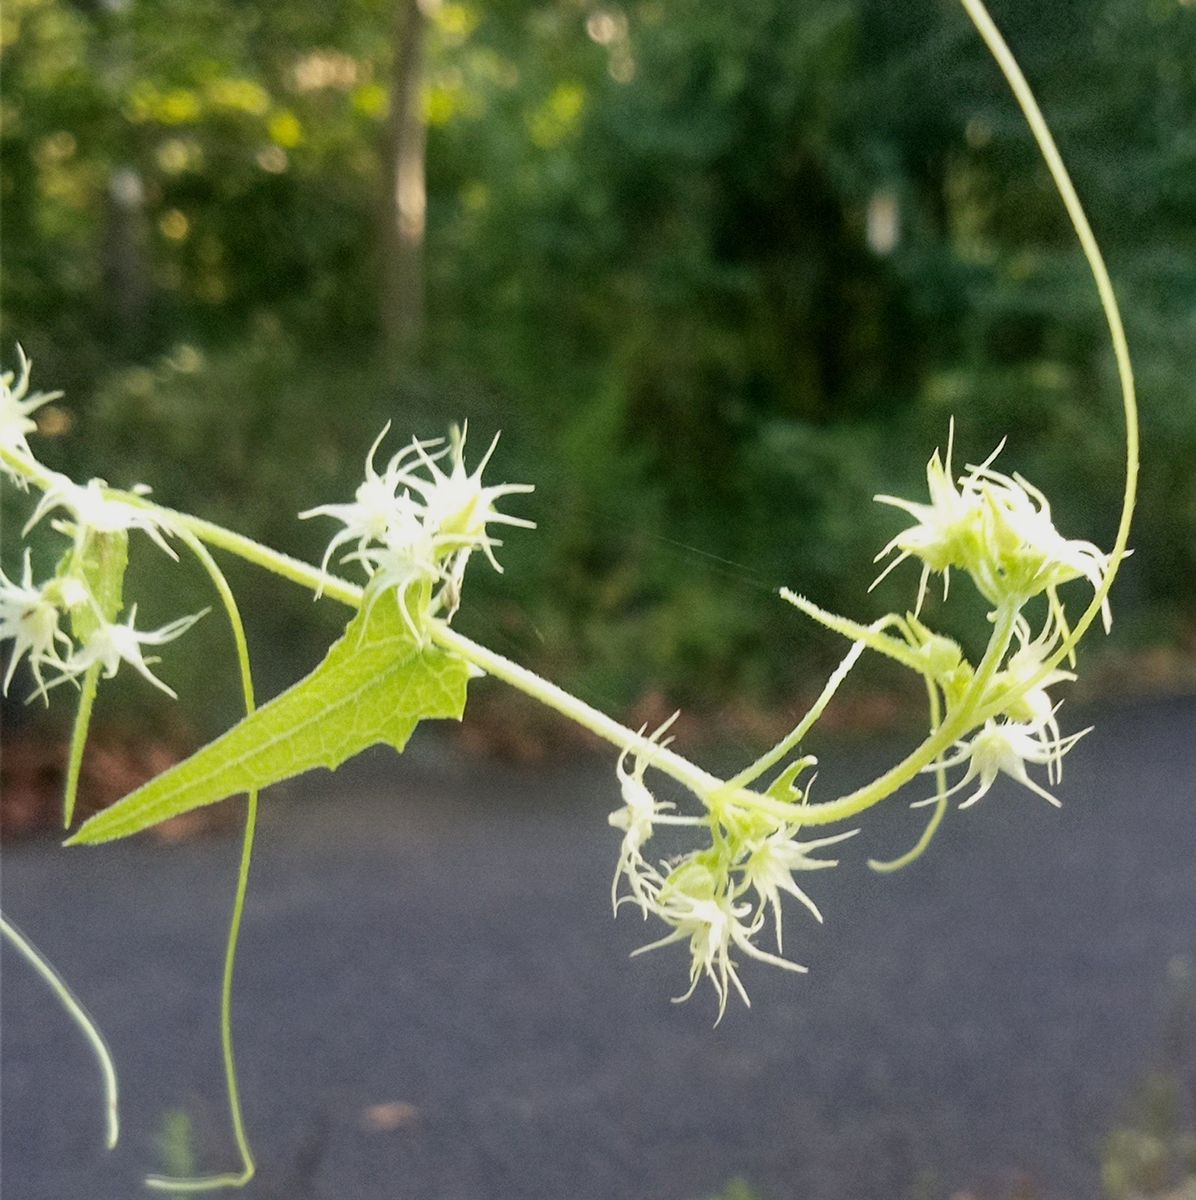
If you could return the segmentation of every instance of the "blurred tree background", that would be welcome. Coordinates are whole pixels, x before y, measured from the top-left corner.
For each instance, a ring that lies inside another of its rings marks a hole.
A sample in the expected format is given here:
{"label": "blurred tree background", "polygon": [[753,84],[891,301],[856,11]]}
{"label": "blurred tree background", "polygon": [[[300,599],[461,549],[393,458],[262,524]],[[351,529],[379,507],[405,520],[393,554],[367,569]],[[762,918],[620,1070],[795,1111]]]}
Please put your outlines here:
{"label": "blurred tree background", "polygon": [[[1051,494],[1064,532],[1110,544],[1122,485],[1122,426],[1111,354],[1091,281],[1029,133],[965,16],[951,0],[672,0],[271,0],[7,0],[2,14],[3,311],[5,360],[18,340],[36,362],[35,384],[68,393],[43,424],[48,462],[122,485],[151,482],[155,495],[317,560],[332,528],[294,513],[352,493],[369,443],[387,419],[400,439],[467,417],[476,451],[503,428],[495,478],[534,481],[538,491],[516,507],[541,528],[509,535],[501,578],[475,565],[461,627],[606,704],[622,706],[655,685],[690,706],[788,694],[839,650],[771,594],[782,583],[861,618],[910,602],[914,567],[867,596],[874,554],[902,524],[872,493],[919,493],[925,462],[955,415],[961,459],[974,461],[1009,434],[1005,459]],[[1140,377],[1146,463],[1135,553],[1116,592],[1120,644],[1192,647],[1196,564],[1196,10],[1191,0],[999,0],[993,10],[1040,96],[1111,263]],[[254,619],[281,686],[312,661],[338,614],[278,588]],[[221,711],[204,650],[192,652],[191,673]],[[181,605],[195,583],[179,575]]]}

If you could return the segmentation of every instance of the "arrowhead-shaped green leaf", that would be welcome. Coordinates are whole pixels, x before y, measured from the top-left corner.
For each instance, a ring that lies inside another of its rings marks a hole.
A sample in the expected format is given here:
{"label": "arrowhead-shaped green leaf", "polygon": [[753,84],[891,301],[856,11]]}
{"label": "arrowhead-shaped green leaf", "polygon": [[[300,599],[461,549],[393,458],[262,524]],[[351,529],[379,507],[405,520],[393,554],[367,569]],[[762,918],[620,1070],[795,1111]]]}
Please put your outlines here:
{"label": "arrowhead-shaped green leaf", "polygon": [[87,821],[66,844],[96,844],[129,836],[172,816],[321,767],[332,769],[374,744],[385,742],[401,752],[420,719],[462,717],[469,671],[467,663],[431,645],[419,646],[406,626],[396,604],[382,596],[369,614],[362,610],[312,673],[188,758]]}

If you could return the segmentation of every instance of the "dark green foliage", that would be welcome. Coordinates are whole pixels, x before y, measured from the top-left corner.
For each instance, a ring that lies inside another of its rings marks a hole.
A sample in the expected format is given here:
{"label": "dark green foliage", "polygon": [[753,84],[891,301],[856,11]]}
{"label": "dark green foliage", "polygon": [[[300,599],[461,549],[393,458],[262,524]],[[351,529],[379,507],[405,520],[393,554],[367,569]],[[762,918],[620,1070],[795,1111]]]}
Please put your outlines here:
{"label": "dark green foliage", "polygon": [[[66,388],[77,437],[45,451],[73,469],[154,483],[157,496],[313,557],[329,530],[294,523],[295,510],[351,491],[373,432],[390,417],[399,437],[469,415],[478,446],[501,426],[500,473],[539,486],[525,506],[541,531],[508,537],[505,577],[486,581],[465,626],[620,701],[665,676],[689,699],[788,686],[809,659],[803,632],[768,592],[783,583],[861,618],[906,602],[912,578],[867,598],[872,556],[899,525],[870,495],[920,488],[923,464],[955,414],[963,456],[975,460],[1008,433],[1007,461],[1051,493],[1065,533],[1110,542],[1121,488],[1121,434],[1110,352],[1092,284],[1027,130],[965,16],[952,3],[831,0],[587,4],[517,0],[444,4],[432,25],[428,77],[428,332],[419,356],[397,369],[379,351],[377,246],[386,201],[381,159],[395,7],[380,0],[244,5],[225,0],[131,0],[127,7],[12,0],[4,19],[4,310],[6,334],[37,358],[40,385]],[[1175,0],[1009,0],[993,8],[1041,98],[1111,262],[1141,379],[1146,465],[1135,555],[1117,592],[1125,631],[1133,597],[1146,624],[1176,633],[1192,621],[1196,530],[1196,9]],[[265,632],[294,647],[309,620],[306,600],[281,607]],[[142,199],[117,205],[122,178]]]}

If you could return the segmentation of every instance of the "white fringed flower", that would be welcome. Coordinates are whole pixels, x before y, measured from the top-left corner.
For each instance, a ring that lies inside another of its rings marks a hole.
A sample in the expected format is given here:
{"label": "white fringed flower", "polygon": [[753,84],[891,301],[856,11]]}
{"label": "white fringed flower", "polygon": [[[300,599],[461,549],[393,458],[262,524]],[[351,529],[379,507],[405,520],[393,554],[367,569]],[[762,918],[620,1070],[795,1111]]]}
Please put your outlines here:
{"label": "white fringed flower", "polygon": [[410,469],[426,451],[440,444],[440,439],[422,442],[415,441],[391,458],[381,475],[375,469],[374,460],[380,445],[392,427],[388,421],[371,447],[366,459],[364,480],[357,488],[352,503],[319,505],[299,514],[300,520],[317,516],[331,516],[345,527],[332,538],[325,552],[321,567],[325,572],[332,556],[340,547],[356,542],[356,554],[348,557],[361,557],[371,542],[385,544],[393,531],[405,534],[409,528],[408,514],[412,504],[406,494],[413,477]]}
{"label": "white fringed flower", "polygon": [[[1101,588],[1110,559],[1091,542],[1063,537],[1052,522],[1049,502],[1043,493],[1018,474],[1007,475],[990,469],[991,457],[984,465],[969,468],[968,482],[985,501],[986,544],[997,550],[980,561],[978,584],[988,598],[998,600],[1011,590],[1028,597],[1046,591],[1054,613],[1062,615],[1055,589],[1064,583],[1084,577],[1096,592]],[[1111,625],[1111,613],[1107,598],[1102,603],[1102,618],[1107,633]]]}
{"label": "white fringed flower", "polygon": [[[627,746],[621,754],[616,767],[623,805],[609,815],[609,825],[624,832],[612,883],[612,905],[617,909],[621,901],[631,901],[639,905],[646,919],[651,906],[654,882],[659,884],[659,875],[644,861],[641,848],[652,837],[656,824],[693,825],[706,824],[702,818],[674,815],[675,804],[655,800],[644,782],[644,774],[652,759],[652,750],[635,749],[633,766],[628,767],[627,760],[633,749]],[[680,713],[674,713],[651,734],[648,740],[655,746],[666,747],[672,739],[663,736]],[[620,880],[626,878],[631,895],[618,898]],[[643,737],[645,726],[638,733]]]}
{"label": "white fringed flower", "polygon": [[411,477],[407,484],[422,497],[426,521],[446,543],[452,553],[467,553],[481,548],[494,569],[501,573],[502,569],[492,550],[503,543],[490,535],[488,527],[494,523],[524,528],[535,528],[534,522],[499,512],[494,504],[506,495],[531,493],[535,486],[526,484],[482,485],[481,476],[497,446],[500,435],[496,433],[489,447],[473,472],[467,472],[464,463],[464,448],[467,431],[453,429],[450,451],[451,469],[446,473],[441,471],[436,461],[421,450],[417,451],[430,478]]}
{"label": "white fringed flower", "polygon": [[941,795],[917,803],[914,807],[934,803],[961,790],[974,781],[978,781],[975,791],[960,805],[960,809],[970,807],[986,795],[1000,774],[1004,773],[1045,799],[1055,807],[1061,807],[1058,799],[1028,776],[1027,764],[1047,764],[1052,781],[1061,778],[1061,759],[1091,728],[1063,737],[1053,736],[1040,725],[990,719],[970,740],[958,743],[958,751],[925,770],[950,769],[967,764],[965,774]]}
{"label": "white fringed flower", "polygon": [[[178,556],[162,536],[166,530],[157,514],[119,498],[106,495],[107,485],[103,479],[90,479],[86,485],[78,485],[64,475],[57,474],[53,477],[22,531],[26,534],[49,513],[59,509],[65,510],[76,537],[81,538],[90,532],[108,534],[124,531],[142,531],[171,558],[177,561]],[[139,484],[132,489],[136,495],[148,494],[149,488]]]}
{"label": "white fringed flower", "polygon": [[[1076,675],[1070,671],[1052,668],[1044,672],[1045,661],[1057,647],[1060,635],[1053,613],[1037,638],[1030,640],[1027,632],[1019,627],[1017,632],[1020,644],[994,679],[992,689],[996,694],[1007,690],[1013,698],[1004,703],[1000,711],[1003,716],[1037,730],[1044,744],[1059,743],[1062,737],[1056,714],[1059,704],[1051,699],[1048,689],[1059,683],[1075,681]],[[1056,783],[1059,777],[1061,764],[1056,756],[1047,761],[1049,782]]]}
{"label": "white fringed flower", "polygon": [[894,537],[875,558],[878,563],[896,550],[896,556],[873,582],[869,590],[874,588],[903,561],[912,556],[919,558],[924,563],[915,611],[921,609],[930,572],[944,574],[944,596],[949,587],[950,567],[963,565],[972,555],[972,544],[977,536],[980,507],[979,499],[965,486],[958,488],[952,472],[954,425],[951,421],[945,459],[941,459],[936,448],[927,466],[927,482],[930,504],[920,503],[886,495],[876,495],[877,502],[900,508],[915,518],[915,524]]}
{"label": "white fringed flower", "polygon": [[777,951],[783,953],[781,892],[792,895],[804,905],[820,924],[823,920],[820,910],[806,892],[799,887],[794,878],[794,872],[832,868],[838,865],[838,860],[813,858],[813,851],[844,841],[860,831],[854,830],[805,842],[796,840],[797,826],[781,827],[753,846],[742,870],[744,879],[758,895],[760,914],[769,906],[773,912]]}
{"label": "white fringed flower", "polygon": [[61,643],[69,653],[72,647],[71,639],[60,627],[62,611],[53,594],[57,581],[34,587],[30,552],[25,550],[22,579],[19,584],[11,580],[0,569],[0,640],[13,640],[13,651],[4,677],[2,691],[6,695],[19,662],[27,656],[31,671],[39,686],[34,694],[45,695],[47,684],[43,672],[48,667],[60,671],[66,670],[67,664],[59,649]]}
{"label": "white fringed flower", "polygon": [[[61,392],[29,393],[30,361],[18,345],[19,373],[10,370],[0,374],[0,447],[12,452],[32,455],[26,438],[38,428],[31,416],[37,409],[61,396]],[[25,477],[6,467],[4,472],[23,489],[28,486]]]}
{"label": "white fringed flower", "polygon": [[761,950],[752,941],[764,918],[758,913],[747,923],[752,908],[748,902],[737,903],[726,875],[709,863],[710,854],[699,854],[688,859],[672,870],[661,882],[651,910],[674,929],[668,935],[633,952],[636,956],[680,941],[688,941],[690,953],[690,983],[686,992],[675,998],[676,1003],[688,1000],[704,975],[712,983],[718,1000],[718,1022],[725,1012],[729,991],[733,987],[745,1004],[750,1006],[750,1000],[738,976],[738,967],[731,955],[735,949],[750,957],[793,972],[806,973],[806,967]]}
{"label": "white fringed flower", "polygon": [[133,604],[126,623],[103,622],[89,635],[85,644],[67,662],[64,678],[71,678],[84,673],[94,665],[102,666],[104,678],[111,678],[116,674],[122,662],[128,664],[157,688],[175,699],[178,694],[148,669],[160,658],[143,656],[142,646],[157,646],[178,638],[209,610],[173,620],[155,630],[136,630],[135,623],[137,606]]}

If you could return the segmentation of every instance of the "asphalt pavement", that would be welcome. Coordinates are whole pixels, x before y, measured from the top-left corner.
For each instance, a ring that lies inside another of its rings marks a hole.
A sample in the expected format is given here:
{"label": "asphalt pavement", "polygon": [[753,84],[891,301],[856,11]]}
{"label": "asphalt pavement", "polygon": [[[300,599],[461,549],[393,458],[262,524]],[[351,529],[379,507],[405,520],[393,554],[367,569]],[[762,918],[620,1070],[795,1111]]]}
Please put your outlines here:
{"label": "asphalt pavement", "polygon": [[[618,841],[605,816],[616,801],[613,754],[535,773],[471,760],[424,736],[403,759],[373,751],[332,777],[322,772],[266,795],[237,983],[235,1024],[246,1117],[260,1164],[250,1200],[700,1200],[742,1177],[763,1200],[937,1200],[955,1195],[1093,1200],[1100,1195],[1099,1152],[1142,1077],[1170,1052],[1168,978],[1196,958],[1196,698],[1176,698],[1065,716],[1098,727],[1068,758],[1060,811],[1010,783],[949,821],[924,859],[899,875],[877,877],[863,863],[911,845],[925,816],[892,804],[843,847],[841,869],[808,877],[826,926],[790,910],[785,947],[812,970],[802,978],[750,963],[743,973],[753,1006],[733,1004],[717,1029],[708,988],[682,1006],[686,952],[676,946],[631,961],[628,952],[661,932],[629,911],[612,921],[608,892]],[[147,840],[66,851],[49,841],[15,843],[3,855],[3,907],[59,966],[105,1030],[121,1073],[123,1137],[115,1153],[104,1152],[97,1074],[81,1039],[25,965],[3,954],[3,1193],[7,1200],[122,1200],[143,1195],[142,1174],[180,1166],[222,1171],[236,1162],[223,1100],[217,1025],[220,962],[238,845],[233,835],[166,845]],[[822,759],[819,796],[862,781],[901,747],[876,740],[839,744]]]}

